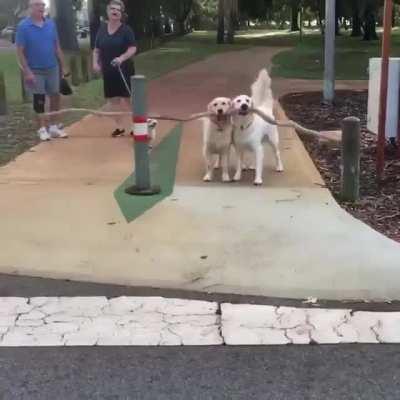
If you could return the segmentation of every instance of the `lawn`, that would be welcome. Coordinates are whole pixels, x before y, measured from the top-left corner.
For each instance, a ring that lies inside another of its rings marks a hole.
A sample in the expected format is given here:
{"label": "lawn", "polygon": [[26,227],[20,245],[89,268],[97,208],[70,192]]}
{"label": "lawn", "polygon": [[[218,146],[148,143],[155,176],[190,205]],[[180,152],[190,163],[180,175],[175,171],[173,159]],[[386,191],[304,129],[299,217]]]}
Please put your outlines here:
{"label": "lawn", "polygon": [[[312,79],[320,79],[323,77],[324,57],[324,39],[320,34],[314,33],[304,37],[303,41],[298,41],[296,46],[275,56],[272,63],[274,63],[272,72],[273,76],[277,76],[287,78]],[[381,45],[380,41],[366,42],[358,38],[349,37],[346,33],[336,39],[336,78],[345,80],[368,79],[368,70],[369,58],[374,57],[380,57],[381,49]],[[392,56],[400,56],[400,32],[396,29],[393,34],[392,52]]]}

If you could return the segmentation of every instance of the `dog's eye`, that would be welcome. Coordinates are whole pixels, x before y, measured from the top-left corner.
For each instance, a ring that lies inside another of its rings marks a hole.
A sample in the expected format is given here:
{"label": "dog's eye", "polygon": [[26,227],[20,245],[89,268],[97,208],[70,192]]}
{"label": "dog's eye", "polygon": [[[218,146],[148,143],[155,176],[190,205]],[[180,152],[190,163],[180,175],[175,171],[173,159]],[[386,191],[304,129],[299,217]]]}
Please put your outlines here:
{"label": "dog's eye", "polygon": [[237,103],[241,103],[239,102],[242,100],[238,99],[236,101]]}
{"label": "dog's eye", "polygon": [[217,107],[218,105],[218,103],[214,103],[214,107]]}
{"label": "dog's eye", "polygon": [[249,103],[249,101],[250,100],[246,99],[246,103]]}
{"label": "dog's eye", "polygon": [[224,102],[221,104],[225,106],[227,104]]}

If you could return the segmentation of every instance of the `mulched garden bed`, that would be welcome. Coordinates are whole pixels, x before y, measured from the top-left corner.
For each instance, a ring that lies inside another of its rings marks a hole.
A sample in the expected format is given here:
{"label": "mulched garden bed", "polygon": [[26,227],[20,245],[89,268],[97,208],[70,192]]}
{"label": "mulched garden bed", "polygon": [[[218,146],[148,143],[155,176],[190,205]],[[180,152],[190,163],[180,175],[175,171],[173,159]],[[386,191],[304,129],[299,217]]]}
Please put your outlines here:
{"label": "mulched garden bed", "polygon": [[382,182],[378,183],[376,177],[376,136],[366,132],[367,107],[368,91],[346,91],[337,91],[335,103],[333,106],[323,105],[322,100],[322,94],[318,92],[292,93],[279,99],[288,117],[308,128],[320,131],[335,130],[340,129],[341,121],[348,116],[355,116],[361,119],[362,125],[361,152],[360,200],[355,204],[342,201],[339,196],[340,190],[340,172],[341,154],[340,143],[336,144],[332,142],[326,143],[310,136],[299,135],[331,192],[341,206],[354,216],[388,237],[400,242],[400,159],[397,155],[394,147],[388,144],[386,148],[386,161],[385,176]]}

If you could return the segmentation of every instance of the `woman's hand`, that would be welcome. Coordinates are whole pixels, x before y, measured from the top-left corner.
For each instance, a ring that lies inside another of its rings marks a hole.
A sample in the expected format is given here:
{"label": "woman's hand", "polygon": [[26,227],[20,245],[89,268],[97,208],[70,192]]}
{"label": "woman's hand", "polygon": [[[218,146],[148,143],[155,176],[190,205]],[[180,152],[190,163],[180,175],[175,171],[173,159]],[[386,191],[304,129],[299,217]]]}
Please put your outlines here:
{"label": "woman's hand", "polygon": [[118,57],[114,59],[113,59],[111,64],[116,67],[118,66],[122,66],[120,65],[125,61],[121,55],[120,57]]}

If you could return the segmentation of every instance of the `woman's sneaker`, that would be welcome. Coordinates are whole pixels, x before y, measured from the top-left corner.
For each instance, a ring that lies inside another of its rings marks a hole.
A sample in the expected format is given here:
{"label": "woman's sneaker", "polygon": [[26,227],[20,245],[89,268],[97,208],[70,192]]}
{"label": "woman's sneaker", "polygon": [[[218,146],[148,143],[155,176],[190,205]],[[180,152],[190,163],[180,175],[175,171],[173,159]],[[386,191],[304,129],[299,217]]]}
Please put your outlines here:
{"label": "woman's sneaker", "polygon": [[45,127],[43,127],[38,130],[38,135],[41,141],[48,141],[52,138]]}
{"label": "woman's sneaker", "polygon": [[111,135],[113,137],[119,137],[124,135],[125,131],[124,129],[118,129],[118,128],[114,130]]}
{"label": "woman's sneaker", "polygon": [[67,138],[68,136],[68,134],[57,125],[51,125],[49,128],[49,133],[52,138]]}

